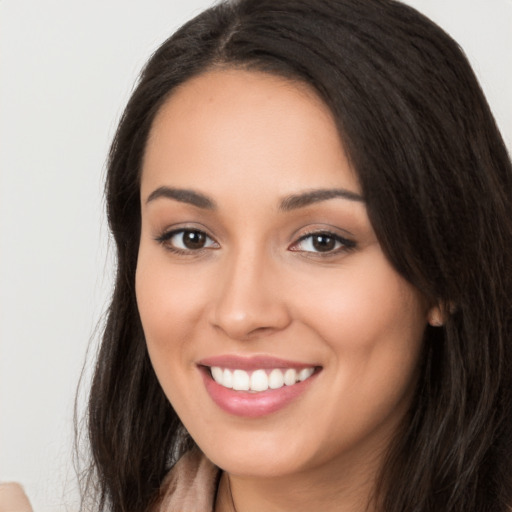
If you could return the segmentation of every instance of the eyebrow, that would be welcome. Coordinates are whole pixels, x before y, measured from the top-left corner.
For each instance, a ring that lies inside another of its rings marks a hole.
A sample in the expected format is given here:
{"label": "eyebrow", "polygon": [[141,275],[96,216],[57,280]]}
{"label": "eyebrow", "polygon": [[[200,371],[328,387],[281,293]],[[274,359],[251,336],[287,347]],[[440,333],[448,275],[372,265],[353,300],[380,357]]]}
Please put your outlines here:
{"label": "eyebrow", "polygon": [[203,194],[189,189],[180,189],[163,186],[154,190],[148,197],[145,204],[160,198],[166,198],[176,200],[176,201],[190,204],[199,208],[213,210],[217,207],[214,201]]}
{"label": "eyebrow", "polygon": [[287,211],[305,207],[315,203],[336,198],[343,198],[351,201],[364,202],[364,198],[360,195],[354,192],[344,189],[317,189],[302,193],[286,196],[282,201],[280,205],[280,210]]}
{"label": "eyebrow", "polygon": [[[297,194],[287,195],[281,202],[279,208],[282,211],[289,211],[301,208],[306,207],[312,204],[336,198],[343,198],[351,201],[364,202],[364,198],[360,195],[354,192],[344,189],[316,189]],[[211,210],[215,210],[217,206],[214,200],[201,193],[188,189],[182,189],[163,186],[154,190],[147,198],[146,204],[160,198],[166,198],[193,205],[199,208]]]}

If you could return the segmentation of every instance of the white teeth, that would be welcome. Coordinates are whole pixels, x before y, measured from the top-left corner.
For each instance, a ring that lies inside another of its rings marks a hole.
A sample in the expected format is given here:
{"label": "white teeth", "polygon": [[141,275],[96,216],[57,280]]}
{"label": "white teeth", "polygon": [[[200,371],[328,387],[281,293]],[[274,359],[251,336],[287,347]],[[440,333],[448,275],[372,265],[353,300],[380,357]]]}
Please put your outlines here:
{"label": "white teeth", "polygon": [[310,377],[313,373],[314,372],[314,368],[305,368],[301,370],[300,371],[298,375],[298,380],[302,382],[303,381]]}
{"label": "white teeth", "polygon": [[216,382],[224,387],[240,391],[244,391],[261,392],[269,389],[279,389],[285,385],[290,386],[308,379],[314,372],[314,367],[304,368],[299,371],[289,368],[284,371],[277,368],[270,371],[262,369],[255,370],[251,373],[244,370],[234,369],[236,370],[224,369],[217,367],[211,367],[211,375]]}
{"label": "white teeth", "polygon": [[269,377],[269,387],[272,389],[277,389],[283,387],[284,383],[284,377],[282,371],[278,369],[275,369],[270,372]]}
{"label": "white teeth", "polygon": [[297,373],[295,369],[287,369],[284,375],[284,383],[288,386],[295,384],[297,380]]}
{"label": "white teeth", "polygon": [[269,380],[267,375],[264,370],[257,370],[253,372],[250,378],[250,389],[253,391],[266,391],[269,386]]}
{"label": "white teeth", "polygon": [[237,369],[233,371],[233,390],[248,391],[250,386],[250,379],[249,375],[246,371]]}
{"label": "white teeth", "polygon": [[219,367],[212,367],[211,370],[212,376],[215,381],[219,383],[222,382],[223,382],[223,370]]}
{"label": "white teeth", "polygon": [[222,382],[218,382],[221,384],[225,387],[230,389],[233,388],[233,376],[230,370],[226,369],[223,371],[222,378]]}

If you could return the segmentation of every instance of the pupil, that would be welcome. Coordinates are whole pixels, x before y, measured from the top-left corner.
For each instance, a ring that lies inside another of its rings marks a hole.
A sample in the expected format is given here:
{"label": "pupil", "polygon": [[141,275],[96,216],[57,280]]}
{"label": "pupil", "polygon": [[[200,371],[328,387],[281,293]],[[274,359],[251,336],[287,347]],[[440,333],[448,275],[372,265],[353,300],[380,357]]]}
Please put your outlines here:
{"label": "pupil", "polygon": [[325,235],[316,235],[313,239],[313,245],[316,250],[320,252],[325,252],[333,250],[335,247],[335,238]]}
{"label": "pupil", "polygon": [[189,249],[199,249],[203,247],[205,243],[205,238],[206,238],[204,234],[196,231],[191,231],[184,233],[183,240],[184,245]]}

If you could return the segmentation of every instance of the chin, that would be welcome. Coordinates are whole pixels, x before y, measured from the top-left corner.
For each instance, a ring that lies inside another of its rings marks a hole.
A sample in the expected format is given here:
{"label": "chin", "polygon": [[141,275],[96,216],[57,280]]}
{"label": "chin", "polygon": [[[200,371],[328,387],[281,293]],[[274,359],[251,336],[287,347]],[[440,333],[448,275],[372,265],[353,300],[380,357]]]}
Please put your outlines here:
{"label": "chin", "polygon": [[313,457],[308,456],[308,450],[304,448],[304,443],[298,440],[292,442],[289,435],[266,438],[264,434],[260,432],[251,439],[242,439],[246,436],[235,436],[217,437],[216,443],[208,442],[204,443],[204,449],[200,441],[198,445],[203,452],[216,466],[233,475],[257,478],[281,477],[302,471]]}

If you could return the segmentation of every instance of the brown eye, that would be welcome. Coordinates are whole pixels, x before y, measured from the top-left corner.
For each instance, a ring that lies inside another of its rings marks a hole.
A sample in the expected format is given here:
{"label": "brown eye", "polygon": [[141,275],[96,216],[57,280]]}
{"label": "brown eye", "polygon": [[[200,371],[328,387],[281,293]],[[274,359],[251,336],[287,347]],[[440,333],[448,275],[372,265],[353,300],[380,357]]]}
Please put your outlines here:
{"label": "brown eye", "polygon": [[333,237],[324,234],[312,235],[312,245],[315,250],[319,252],[324,252],[331,251],[336,248],[336,241]]}
{"label": "brown eye", "polygon": [[289,250],[307,253],[331,255],[332,254],[336,254],[340,252],[348,252],[356,247],[356,242],[342,237],[336,234],[328,232],[319,232],[306,235],[299,239]]}
{"label": "brown eye", "polygon": [[185,253],[212,248],[214,249],[219,248],[219,245],[203,231],[192,229],[181,229],[168,232],[157,238],[156,240],[170,250],[176,252]]}
{"label": "brown eye", "polygon": [[182,243],[187,249],[194,250],[200,249],[204,247],[207,239],[206,235],[204,233],[197,231],[184,231],[182,235]]}

